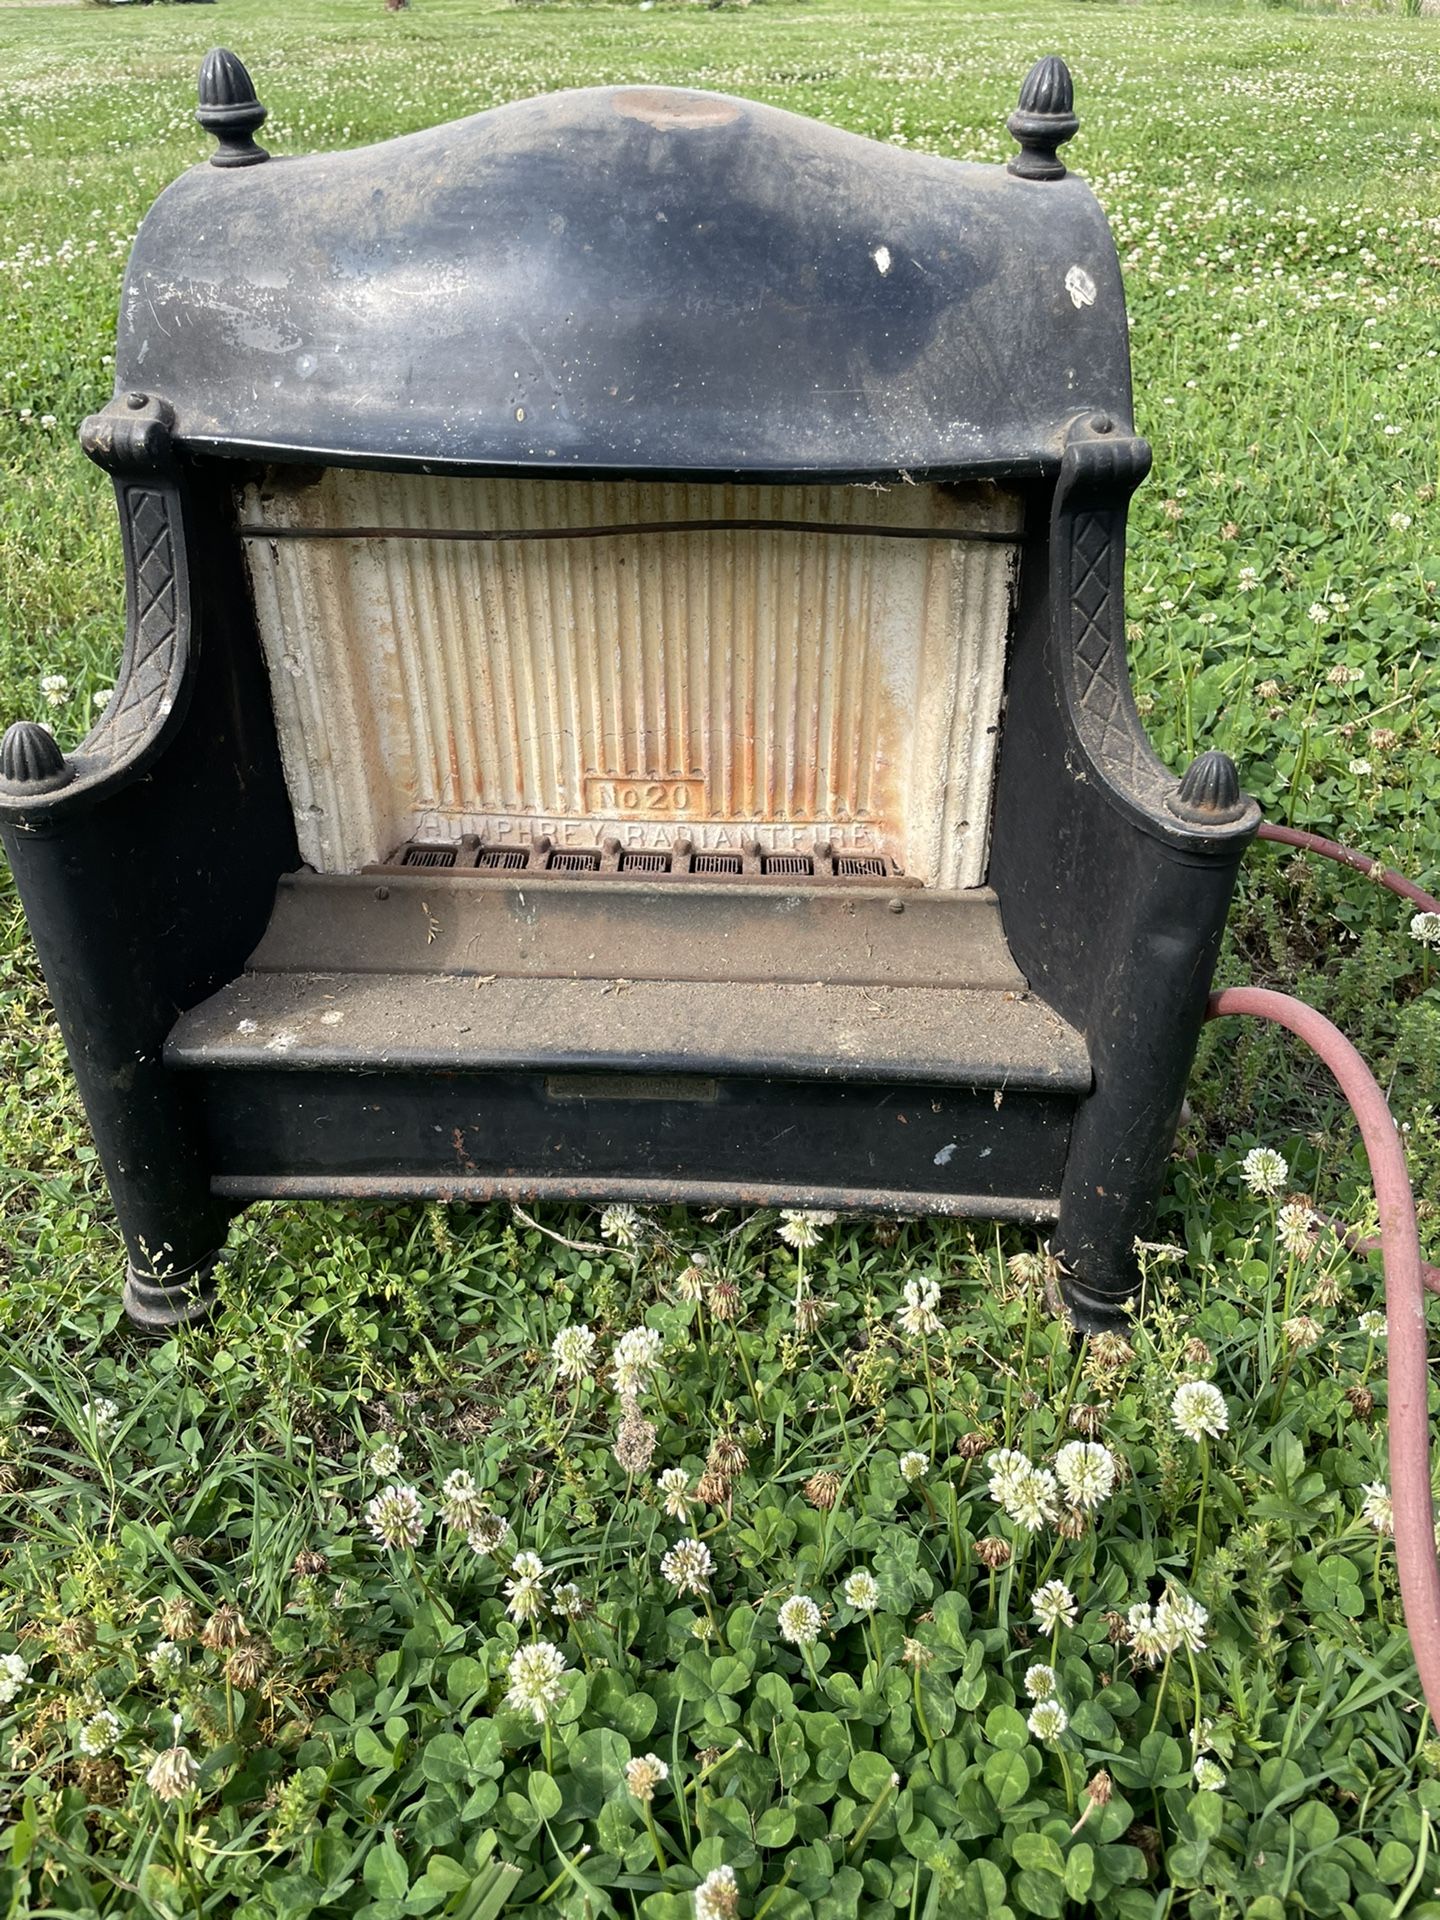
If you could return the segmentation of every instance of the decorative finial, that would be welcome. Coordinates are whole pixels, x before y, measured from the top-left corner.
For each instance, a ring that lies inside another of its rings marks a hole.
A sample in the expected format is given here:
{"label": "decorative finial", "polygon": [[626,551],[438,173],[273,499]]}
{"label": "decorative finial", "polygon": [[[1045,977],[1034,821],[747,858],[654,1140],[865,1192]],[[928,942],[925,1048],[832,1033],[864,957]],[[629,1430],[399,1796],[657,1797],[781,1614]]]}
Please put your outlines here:
{"label": "decorative finial", "polygon": [[1007,121],[1007,129],[1023,151],[1008,163],[1008,171],[1021,179],[1055,181],[1064,177],[1067,169],[1058,157],[1057,149],[1076,134],[1080,122],[1074,112],[1072,78],[1066,63],[1057,55],[1044,56],[1033,65],[1022,84],[1018,105]]}
{"label": "decorative finial", "polygon": [[1205,825],[1220,825],[1236,820],[1246,811],[1247,803],[1241,789],[1238,771],[1232,759],[1225,752],[1210,750],[1200,754],[1186,771],[1169,803],[1171,811],[1181,818]]}
{"label": "decorative finial", "polygon": [[51,792],[69,783],[73,774],[52,734],[45,727],[33,722],[19,721],[9,727],[0,741],[0,782],[36,795]]}
{"label": "decorative finial", "polygon": [[269,159],[267,151],[256,144],[253,135],[267,118],[267,109],[259,102],[249,72],[237,56],[226,48],[215,48],[206,55],[199,74],[199,103],[195,116],[200,125],[217,138],[218,150],[210,156],[210,165],[226,168],[250,166]]}

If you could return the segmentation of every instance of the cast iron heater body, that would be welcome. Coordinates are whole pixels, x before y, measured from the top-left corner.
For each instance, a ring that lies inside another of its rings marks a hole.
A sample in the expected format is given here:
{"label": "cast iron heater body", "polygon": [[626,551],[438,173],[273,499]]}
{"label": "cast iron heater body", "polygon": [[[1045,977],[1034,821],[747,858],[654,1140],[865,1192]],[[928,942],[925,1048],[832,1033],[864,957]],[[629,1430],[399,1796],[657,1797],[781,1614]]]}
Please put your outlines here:
{"label": "cast iron heater body", "polygon": [[1040,61],[1009,124],[1022,150],[1007,169],[906,153],[767,107],[702,92],[599,88],[523,102],[368,149],[273,162],[252,138],[265,114],[238,59],[217,50],[202,69],[200,118],[221,145],[160,197],[139,232],[121,296],[115,401],[82,427],[83,448],[114,476],[127,560],[129,635],[115,696],[95,732],[68,757],[38,725],[12,726],[0,757],[2,831],[125,1234],[130,1314],[163,1326],[203,1311],[229,1218],[249,1200],[291,1196],[579,1197],[964,1215],[1047,1226],[1080,1325],[1112,1324],[1136,1288],[1134,1242],[1151,1224],[1239,860],[1258,819],[1223,755],[1207,754],[1178,782],[1146,741],[1126,676],[1122,574],[1127,501],[1150,464],[1133,426],[1122,281],[1103,213],[1056,153],[1077,128],[1064,63]]}

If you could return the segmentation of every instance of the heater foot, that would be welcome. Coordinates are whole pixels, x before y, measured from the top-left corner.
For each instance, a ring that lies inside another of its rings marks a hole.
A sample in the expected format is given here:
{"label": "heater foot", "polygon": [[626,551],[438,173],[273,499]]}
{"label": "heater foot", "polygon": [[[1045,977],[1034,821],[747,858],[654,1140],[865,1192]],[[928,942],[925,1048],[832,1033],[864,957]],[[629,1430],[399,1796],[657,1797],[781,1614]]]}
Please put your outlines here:
{"label": "heater foot", "polygon": [[1074,1273],[1062,1270],[1059,1284],[1061,1297],[1065,1307],[1078,1330],[1086,1334],[1127,1331],[1133,1322],[1134,1294],[1096,1288]]}
{"label": "heater foot", "polygon": [[196,1324],[208,1319],[214,1310],[216,1299],[213,1276],[218,1255],[211,1254],[181,1272],[159,1278],[138,1273],[132,1265],[127,1265],[123,1299],[127,1315],[135,1326],[146,1331],[164,1332],[179,1326]]}

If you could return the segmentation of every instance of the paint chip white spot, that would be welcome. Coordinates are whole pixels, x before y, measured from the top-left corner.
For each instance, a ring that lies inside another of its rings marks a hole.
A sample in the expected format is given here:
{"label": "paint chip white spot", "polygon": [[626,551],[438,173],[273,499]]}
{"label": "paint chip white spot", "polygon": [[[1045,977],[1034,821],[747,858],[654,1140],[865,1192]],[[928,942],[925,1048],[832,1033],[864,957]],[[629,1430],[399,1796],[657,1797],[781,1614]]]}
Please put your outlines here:
{"label": "paint chip white spot", "polygon": [[298,1037],[293,1031],[281,1030],[273,1035],[271,1039],[266,1042],[266,1050],[282,1054],[287,1052],[295,1046]]}
{"label": "paint chip white spot", "polygon": [[933,1163],[937,1166],[943,1166],[947,1165],[957,1150],[958,1142],[951,1142],[940,1149],[933,1158]]}
{"label": "paint chip white spot", "polygon": [[344,1018],[344,1013],[338,1009],[331,1009],[321,1014],[321,1023],[331,1027],[340,1024]]}
{"label": "paint chip white spot", "polygon": [[1095,283],[1087,271],[1079,265],[1072,265],[1065,275],[1064,285],[1073,305],[1078,309],[1093,305],[1096,299],[1097,291]]}
{"label": "paint chip white spot", "polygon": [[246,1018],[239,1020],[236,1031],[241,1034],[252,1034],[258,1029],[256,1020]]}
{"label": "paint chip white spot", "polygon": [[875,249],[872,255],[873,260],[877,269],[882,276],[888,274],[892,264],[892,257],[889,248],[882,244]]}

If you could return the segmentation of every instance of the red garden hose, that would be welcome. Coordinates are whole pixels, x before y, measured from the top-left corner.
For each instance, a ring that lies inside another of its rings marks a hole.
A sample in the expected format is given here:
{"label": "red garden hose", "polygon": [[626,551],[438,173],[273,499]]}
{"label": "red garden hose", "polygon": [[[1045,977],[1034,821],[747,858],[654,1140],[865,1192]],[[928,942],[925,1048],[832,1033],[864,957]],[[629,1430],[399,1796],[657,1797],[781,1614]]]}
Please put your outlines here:
{"label": "red garden hose", "polygon": [[[1226,989],[1210,996],[1207,1019],[1236,1014],[1268,1019],[1298,1035],[1329,1068],[1357,1118],[1375,1186],[1381,1229],[1378,1241],[1350,1241],[1355,1252],[1380,1250],[1384,1269],[1387,1331],[1389,1479],[1402,1606],[1431,1720],[1440,1725],[1440,1564],[1437,1560],[1428,1427],[1428,1362],[1423,1290],[1440,1291],[1440,1273],[1421,1259],[1413,1197],[1401,1139],[1380,1087],[1355,1047],[1327,1018],[1294,997],[1260,987]],[[1258,837],[1331,859],[1366,875],[1425,912],[1440,913],[1440,902],[1400,874],[1351,849],[1306,831],[1262,823]]]}

